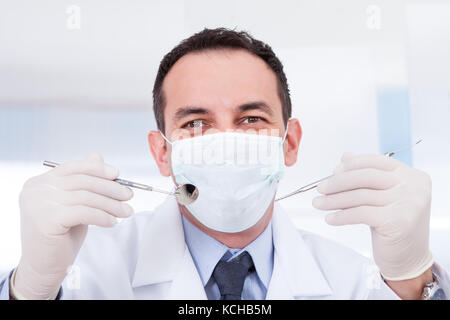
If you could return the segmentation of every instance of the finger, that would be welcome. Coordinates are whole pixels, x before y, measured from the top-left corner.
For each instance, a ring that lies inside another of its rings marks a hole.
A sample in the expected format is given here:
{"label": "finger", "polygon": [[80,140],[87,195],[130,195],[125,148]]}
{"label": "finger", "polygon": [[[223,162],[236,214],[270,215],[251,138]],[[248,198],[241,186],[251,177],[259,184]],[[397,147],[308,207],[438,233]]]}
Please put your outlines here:
{"label": "finger", "polygon": [[117,217],[123,218],[131,216],[133,213],[133,209],[129,204],[106,197],[98,194],[83,190],[78,191],[72,191],[66,192],[60,197],[64,198],[58,203],[64,204],[70,206],[76,206],[81,205],[94,208],[99,209]]}
{"label": "finger", "polygon": [[347,191],[324,196],[321,196],[314,198],[312,203],[315,208],[322,210],[334,210],[351,208],[365,205],[370,206],[383,206],[387,205],[392,202],[392,198],[391,193],[385,190],[359,189]]}
{"label": "finger", "polygon": [[349,158],[345,160],[341,163],[341,172],[346,171],[368,168],[371,168],[388,171],[392,171],[402,164],[401,162],[385,155],[375,154],[365,154]]}
{"label": "finger", "polygon": [[328,214],[325,218],[326,222],[331,225],[336,226],[348,225],[359,224],[364,224],[368,225],[372,227],[377,227],[382,222],[381,210],[383,210],[379,207],[367,206],[361,206],[359,207],[351,208]]}
{"label": "finger", "polygon": [[113,180],[117,178],[119,174],[118,169],[106,164],[101,161],[89,159],[83,160],[77,160],[64,163],[53,169],[53,174],[61,176],[65,176],[73,174],[84,174],[98,177],[106,179]]}
{"label": "finger", "polygon": [[81,224],[86,225],[95,225],[103,227],[112,227],[117,223],[117,219],[113,216],[99,209],[79,205],[77,206],[66,207],[63,214],[61,214],[59,218],[61,225],[67,228],[70,228]]}
{"label": "finger", "polygon": [[118,183],[113,181],[91,176],[82,174],[75,174],[73,175],[65,176],[59,179],[56,186],[64,190],[69,191],[85,190],[100,194],[113,199],[124,201],[129,200],[133,197],[133,193],[131,189],[127,187],[123,186]]}
{"label": "finger", "polygon": [[398,182],[395,176],[390,172],[369,168],[361,169],[344,172],[336,174],[322,182],[317,186],[317,191],[322,194],[331,194],[346,191],[362,188],[375,189],[379,190],[388,189],[397,184]]}

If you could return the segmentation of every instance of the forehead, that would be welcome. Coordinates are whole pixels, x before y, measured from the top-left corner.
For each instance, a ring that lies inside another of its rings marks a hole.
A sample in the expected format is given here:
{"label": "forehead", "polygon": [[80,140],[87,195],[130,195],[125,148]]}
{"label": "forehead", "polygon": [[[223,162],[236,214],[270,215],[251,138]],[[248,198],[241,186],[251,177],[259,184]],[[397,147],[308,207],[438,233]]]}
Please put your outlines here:
{"label": "forehead", "polygon": [[269,104],[282,106],[278,95],[276,75],[270,67],[259,57],[241,49],[215,49],[198,52],[189,53],[177,61],[171,69],[164,80],[163,87],[167,111],[185,105],[197,105],[220,108],[232,107],[250,100],[263,100]]}

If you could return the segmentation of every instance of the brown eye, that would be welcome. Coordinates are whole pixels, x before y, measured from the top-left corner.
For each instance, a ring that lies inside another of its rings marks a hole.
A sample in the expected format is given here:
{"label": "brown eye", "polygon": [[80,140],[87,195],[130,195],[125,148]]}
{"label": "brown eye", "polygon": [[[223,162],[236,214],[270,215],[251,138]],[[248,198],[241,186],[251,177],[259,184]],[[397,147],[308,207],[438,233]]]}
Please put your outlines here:
{"label": "brown eye", "polygon": [[191,121],[185,124],[185,128],[186,127],[192,128],[203,127],[203,121],[201,120],[194,120],[192,121]]}
{"label": "brown eye", "polygon": [[245,119],[244,122],[244,123],[248,123],[249,124],[258,122],[258,121],[262,119],[259,117],[249,117]]}

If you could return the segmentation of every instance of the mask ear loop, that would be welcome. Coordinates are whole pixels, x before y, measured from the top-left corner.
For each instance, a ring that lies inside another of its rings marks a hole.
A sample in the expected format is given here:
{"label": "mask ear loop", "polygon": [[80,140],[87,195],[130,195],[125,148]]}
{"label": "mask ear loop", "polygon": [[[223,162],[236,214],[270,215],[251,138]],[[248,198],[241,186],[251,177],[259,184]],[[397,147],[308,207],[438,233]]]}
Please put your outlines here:
{"label": "mask ear loop", "polygon": [[172,142],[161,132],[163,131],[159,131],[162,137],[171,145],[172,145]]}
{"label": "mask ear loop", "polygon": [[282,143],[284,143],[286,139],[289,126],[289,122],[291,119],[290,117],[287,122],[285,132],[283,136]]}
{"label": "mask ear loop", "polygon": [[[281,153],[283,154],[282,158],[283,164],[283,168],[284,166],[284,158],[283,145],[286,140],[288,130],[289,126],[289,122],[291,119],[290,117],[287,122],[285,131],[283,137],[283,138],[280,145],[281,149]],[[283,175],[279,176],[278,175],[277,181],[279,182],[282,176]]]}

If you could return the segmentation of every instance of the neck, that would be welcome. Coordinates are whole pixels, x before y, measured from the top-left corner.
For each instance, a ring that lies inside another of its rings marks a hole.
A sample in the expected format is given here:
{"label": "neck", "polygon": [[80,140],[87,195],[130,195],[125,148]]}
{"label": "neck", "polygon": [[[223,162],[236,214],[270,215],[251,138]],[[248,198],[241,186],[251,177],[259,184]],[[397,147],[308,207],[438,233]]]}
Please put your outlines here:
{"label": "neck", "polygon": [[203,232],[214,238],[225,245],[229,248],[238,248],[240,249],[245,247],[253,241],[265,230],[271,219],[273,214],[273,209],[274,203],[273,200],[271,204],[266,211],[262,218],[253,226],[243,231],[235,233],[227,233],[214,230],[207,227],[200,223],[185,207],[180,205],[180,210],[187,220]]}

